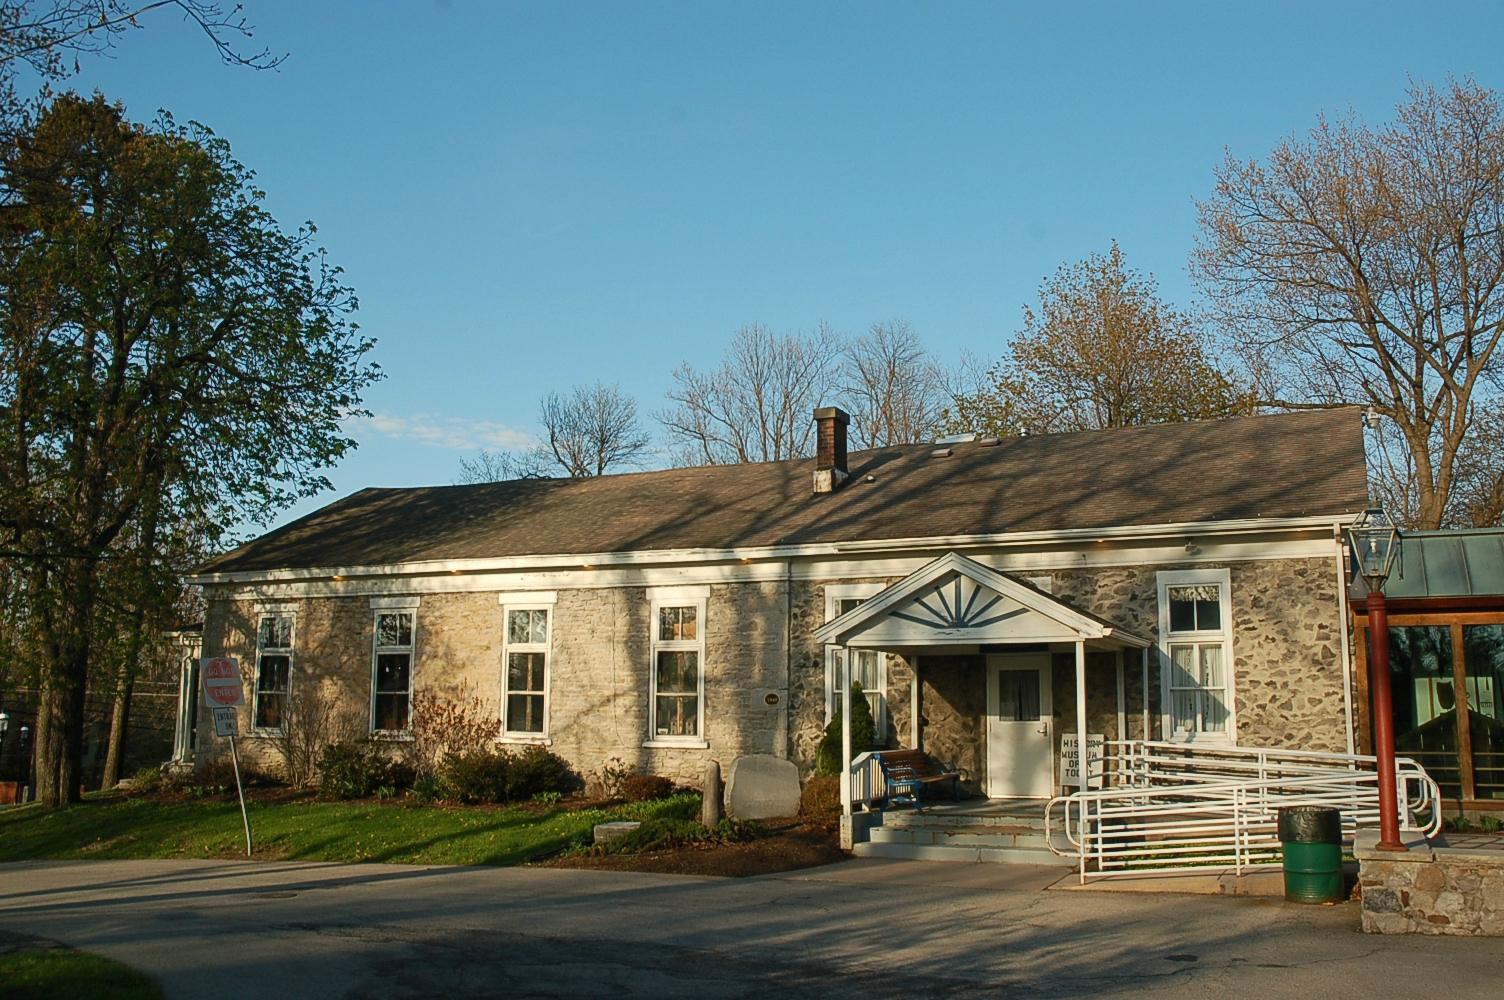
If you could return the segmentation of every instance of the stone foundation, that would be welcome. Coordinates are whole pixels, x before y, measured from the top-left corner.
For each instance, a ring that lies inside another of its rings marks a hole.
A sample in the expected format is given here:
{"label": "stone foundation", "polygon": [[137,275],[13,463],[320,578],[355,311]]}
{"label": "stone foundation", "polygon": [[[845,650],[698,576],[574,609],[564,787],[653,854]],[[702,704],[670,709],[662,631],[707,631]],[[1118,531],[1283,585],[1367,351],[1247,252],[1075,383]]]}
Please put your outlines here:
{"label": "stone foundation", "polygon": [[1359,881],[1362,898],[1362,930],[1367,933],[1390,934],[1407,933],[1472,936],[1504,936],[1504,840],[1494,846],[1470,845],[1465,837],[1458,846],[1421,841],[1411,844],[1406,852],[1378,851],[1376,831],[1360,831],[1354,849],[1360,865]]}

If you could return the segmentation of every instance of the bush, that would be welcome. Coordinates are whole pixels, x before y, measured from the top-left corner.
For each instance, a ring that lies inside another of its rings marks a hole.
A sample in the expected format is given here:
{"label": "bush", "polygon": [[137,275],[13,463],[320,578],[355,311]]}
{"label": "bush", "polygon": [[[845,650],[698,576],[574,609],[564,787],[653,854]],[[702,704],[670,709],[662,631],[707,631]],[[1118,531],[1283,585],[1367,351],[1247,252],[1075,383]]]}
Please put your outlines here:
{"label": "bush", "polygon": [[157,767],[146,766],[138,769],[131,779],[131,790],[135,792],[149,794],[157,791],[162,787],[163,781],[161,770]]}
{"label": "bush", "polygon": [[608,799],[620,798],[622,794],[622,784],[633,775],[632,768],[620,758],[614,756],[607,759],[602,765],[596,775],[595,782],[601,796]]}
{"label": "bush", "polygon": [[503,802],[507,800],[512,758],[502,750],[479,749],[456,754],[445,759],[440,769],[439,782],[444,797],[455,799],[466,804]]}
{"label": "bush", "polygon": [[580,778],[564,759],[540,746],[528,746],[512,757],[507,777],[506,797],[512,801],[528,800],[544,793],[556,793],[561,796],[577,789],[581,784]]}
{"label": "bush", "polygon": [[320,789],[324,795],[339,799],[365,798],[375,794],[378,788],[393,784],[392,768],[382,752],[368,741],[345,741],[326,745],[321,752],[317,764]]}
{"label": "bush", "polygon": [[[859,683],[853,683],[851,692],[852,716],[851,728],[853,756],[875,748],[875,726],[869,705]],[[816,771],[822,775],[836,775],[841,769],[842,741],[842,717],[841,706],[839,702],[826,728],[818,749]]]}
{"label": "bush", "polygon": [[648,774],[638,774],[626,778],[621,784],[621,795],[627,802],[639,802],[667,798],[674,793],[675,785],[672,780],[664,776]]}
{"label": "bush", "polygon": [[[173,780],[172,789],[183,795],[191,797],[209,797],[235,794],[236,787],[233,762],[228,759],[217,759]],[[268,786],[279,784],[276,780],[250,766],[241,766],[241,779],[244,787]]]}
{"label": "bush", "polygon": [[816,775],[811,777],[801,791],[800,815],[808,820],[828,821],[839,815],[841,810],[839,775]]}

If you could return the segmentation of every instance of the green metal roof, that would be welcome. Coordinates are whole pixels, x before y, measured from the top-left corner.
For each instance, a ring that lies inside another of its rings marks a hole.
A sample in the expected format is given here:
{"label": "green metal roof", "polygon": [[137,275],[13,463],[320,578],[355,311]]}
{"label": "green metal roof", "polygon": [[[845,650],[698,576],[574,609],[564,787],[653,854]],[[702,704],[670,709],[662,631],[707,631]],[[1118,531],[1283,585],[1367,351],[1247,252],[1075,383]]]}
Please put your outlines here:
{"label": "green metal roof", "polygon": [[1504,528],[1466,530],[1407,532],[1402,535],[1398,563],[1383,589],[1387,597],[1395,598],[1458,596],[1504,595]]}

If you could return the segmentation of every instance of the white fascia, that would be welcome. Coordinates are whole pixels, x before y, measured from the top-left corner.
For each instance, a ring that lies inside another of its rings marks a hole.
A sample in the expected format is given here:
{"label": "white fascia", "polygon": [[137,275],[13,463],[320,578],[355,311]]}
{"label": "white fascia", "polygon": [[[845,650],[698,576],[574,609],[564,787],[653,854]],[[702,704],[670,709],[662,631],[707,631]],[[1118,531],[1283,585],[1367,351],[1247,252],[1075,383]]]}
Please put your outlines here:
{"label": "white fascia", "polygon": [[421,576],[548,569],[585,570],[601,568],[727,562],[744,563],[924,550],[960,550],[1063,543],[1143,541],[1322,530],[1338,532],[1357,517],[1358,513],[1292,518],[1264,518],[1023,532],[896,538],[764,547],[668,549],[598,553],[535,555],[479,559],[431,560],[399,563],[189,574],[184,578],[187,583],[200,585],[335,580],[359,577]]}

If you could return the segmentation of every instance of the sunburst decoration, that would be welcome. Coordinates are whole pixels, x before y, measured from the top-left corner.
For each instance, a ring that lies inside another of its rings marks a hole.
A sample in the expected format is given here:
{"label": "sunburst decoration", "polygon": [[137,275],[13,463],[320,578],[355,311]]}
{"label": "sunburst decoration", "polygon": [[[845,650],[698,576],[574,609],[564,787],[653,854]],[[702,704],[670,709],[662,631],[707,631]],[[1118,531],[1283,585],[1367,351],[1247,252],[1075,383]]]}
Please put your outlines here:
{"label": "sunburst decoration", "polygon": [[995,611],[1003,597],[962,574],[952,572],[910,603],[907,611],[892,611],[893,617],[931,628],[947,630],[980,628],[1000,622],[1024,613],[1025,608],[1019,607],[1004,611]]}

